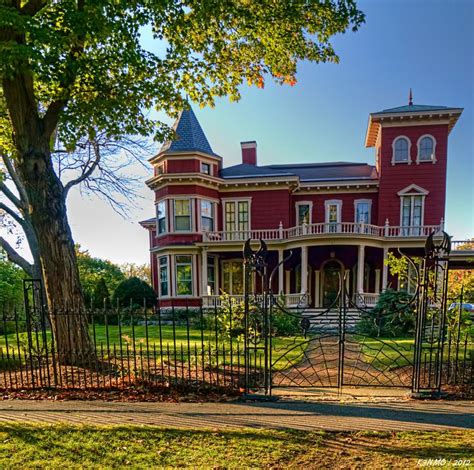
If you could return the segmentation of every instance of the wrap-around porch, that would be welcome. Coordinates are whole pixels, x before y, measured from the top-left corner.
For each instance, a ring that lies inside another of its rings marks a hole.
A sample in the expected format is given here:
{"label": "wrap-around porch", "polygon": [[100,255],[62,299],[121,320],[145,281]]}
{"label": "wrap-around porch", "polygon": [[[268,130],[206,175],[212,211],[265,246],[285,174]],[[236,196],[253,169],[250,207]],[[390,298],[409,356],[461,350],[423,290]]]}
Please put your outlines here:
{"label": "wrap-around porch", "polygon": [[[344,279],[345,288],[354,300],[369,306],[375,305],[380,292],[389,287],[397,287],[390,284],[395,281],[389,277],[388,267],[384,263],[389,249],[360,245],[331,245],[327,246],[302,246],[291,250],[285,249],[270,250],[268,254],[268,275],[275,270],[270,287],[275,294],[284,296],[286,305],[298,305],[313,308],[328,308],[334,301],[339,290],[340,278]],[[201,294],[205,303],[215,304],[223,293],[235,296],[244,296],[244,266],[241,252],[221,252],[203,251],[207,256],[201,255]],[[250,289],[256,293],[261,292],[261,282],[256,275],[252,280]],[[283,260],[287,261],[279,265]]]}

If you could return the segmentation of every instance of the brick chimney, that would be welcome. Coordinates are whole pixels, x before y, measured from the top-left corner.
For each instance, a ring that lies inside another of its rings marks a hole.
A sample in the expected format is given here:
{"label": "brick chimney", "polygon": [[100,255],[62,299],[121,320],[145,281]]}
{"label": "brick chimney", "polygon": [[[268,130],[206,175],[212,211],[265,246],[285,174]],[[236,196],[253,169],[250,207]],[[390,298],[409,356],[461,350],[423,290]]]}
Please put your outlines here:
{"label": "brick chimney", "polygon": [[242,158],[242,163],[256,166],[257,162],[257,141],[247,141],[245,142],[241,142]]}

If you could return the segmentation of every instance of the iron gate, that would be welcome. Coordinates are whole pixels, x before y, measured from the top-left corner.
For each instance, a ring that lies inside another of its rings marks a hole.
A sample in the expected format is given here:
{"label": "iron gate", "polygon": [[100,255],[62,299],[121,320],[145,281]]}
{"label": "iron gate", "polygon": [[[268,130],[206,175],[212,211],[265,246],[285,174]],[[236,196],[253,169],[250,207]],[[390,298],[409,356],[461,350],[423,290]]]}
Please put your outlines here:
{"label": "iron gate", "polygon": [[246,242],[244,250],[245,296],[244,326],[245,330],[245,393],[262,392],[269,395],[275,387],[322,387],[341,388],[345,386],[402,387],[410,388],[414,393],[440,393],[443,364],[443,351],[446,334],[446,309],[448,266],[447,259],[450,249],[449,236],[443,232],[442,237],[428,236],[425,248],[425,254],[420,263],[407,256],[409,262],[417,274],[417,287],[414,294],[397,307],[401,311],[391,311],[391,318],[395,318],[407,309],[415,309],[413,331],[401,338],[383,338],[376,334],[361,333],[356,326],[364,321],[373,322],[376,329],[385,321],[389,321],[386,314],[366,306],[362,298],[349,296],[346,279],[339,275],[339,292],[330,307],[317,311],[308,309],[305,296],[301,296],[299,303],[291,308],[286,307],[282,299],[271,291],[272,279],[279,266],[268,274],[267,247],[262,240],[257,252],[252,251],[250,240]]}

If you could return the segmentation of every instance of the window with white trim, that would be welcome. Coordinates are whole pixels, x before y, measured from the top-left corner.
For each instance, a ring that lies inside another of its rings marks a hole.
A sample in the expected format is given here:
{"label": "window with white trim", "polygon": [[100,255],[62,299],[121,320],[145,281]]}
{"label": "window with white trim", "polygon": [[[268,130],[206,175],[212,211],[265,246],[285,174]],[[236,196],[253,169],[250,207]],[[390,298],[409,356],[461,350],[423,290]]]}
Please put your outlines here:
{"label": "window with white trim", "polygon": [[166,200],[158,202],[157,207],[157,233],[159,234],[166,233],[167,231],[167,201]]}
{"label": "window with white trim", "polygon": [[423,220],[423,214],[424,196],[420,195],[407,195],[402,197],[402,211],[401,218],[404,235],[419,235],[420,230],[418,227],[422,226]]}
{"label": "window with white trim", "polygon": [[212,256],[207,258],[207,295],[215,295],[216,275],[215,271],[216,271],[215,257]]}
{"label": "window with white trim", "polygon": [[208,174],[206,175],[211,175],[211,165],[207,163],[201,162],[201,173]]}
{"label": "window with white trim", "polygon": [[192,224],[191,223],[191,201],[188,199],[184,199],[180,200],[174,200],[174,231],[191,231]]}
{"label": "window with white trim", "polygon": [[209,232],[214,230],[214,204],[210,201],[204,200],[200,200],[201,223],[201,230]]}
{"label": "window with white trim", "polygon": [[176,295],[179,296],[193,295],[192,256],[190,255],[175,255],[175,266],[176,280],[175,284],[176,290]]}
{"label": "window with white trim", "polygon": [[331,200],[329,201],[325,201],[325,215],[326,225],[326,231],[332,232],[336,232],[340,229],[341,215],[342,201],[338,200]]}
{"label": "window with white trim", "polygon": [[296,204],[297,210],[297,224],[300,226],[304,224],[304,223],[308,224],[312,224],[311,218],[312,220],[311,207],[311,203],[301,202],[300,202]]}
{"label": "window with white trim", "polygon": [[426,161],[431,162],[435,160],[435,152],[434,154],[435,146],[435,142],[433,136],[423,136],[418,143],[418,153],[417,162],[424,162]]}
{"label": "window with white trim", "polygon": [[163,256],[159,258],[159,284],[160,296],[169,296],[169,275],[168,256]]}
{"label": "window with white trim", "polygon": [[224,206],[224,223],[226,232],[235,232],[233,231],[245,232],[250,229],[250,204],[248,200],[236,200],[234,201],[225,201]]}
{"label": "window with white trim", "polygon": [[355,200],[355,222],[361,224],[371,224],[371,200]]}
{"label": "window with white trim", "polygon": [[409,157],[410,143],[407,137],[398,137],[393,144],[393,155],[392,162],[397,163],[408,163],[410,159]]}

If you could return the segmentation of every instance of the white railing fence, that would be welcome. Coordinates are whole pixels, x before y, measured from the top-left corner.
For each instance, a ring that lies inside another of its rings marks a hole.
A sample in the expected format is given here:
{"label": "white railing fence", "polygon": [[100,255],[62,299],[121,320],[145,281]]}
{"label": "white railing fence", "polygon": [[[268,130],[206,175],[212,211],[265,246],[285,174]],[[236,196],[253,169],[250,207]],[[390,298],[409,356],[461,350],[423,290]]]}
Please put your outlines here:
{"label": "white railing fence", "polygon": [[325,223],[305,224],[289,228],[285,228],[281,227],[273,229],[246,230],[234,231],[221,231],[203,232],[203,241],[208,242],[225,242],[244,241],[248,239],[257,240],[287,240],[304,237],[325,236],[329,234],[346,234],[385,238],[425,238],[433,232],[438,232],[442,229],[440,225],[427,225],[414,227],[410,226],[388,226],[390,225],[378,226],[369,224],[353,223],[342,222],[344,223]]}

